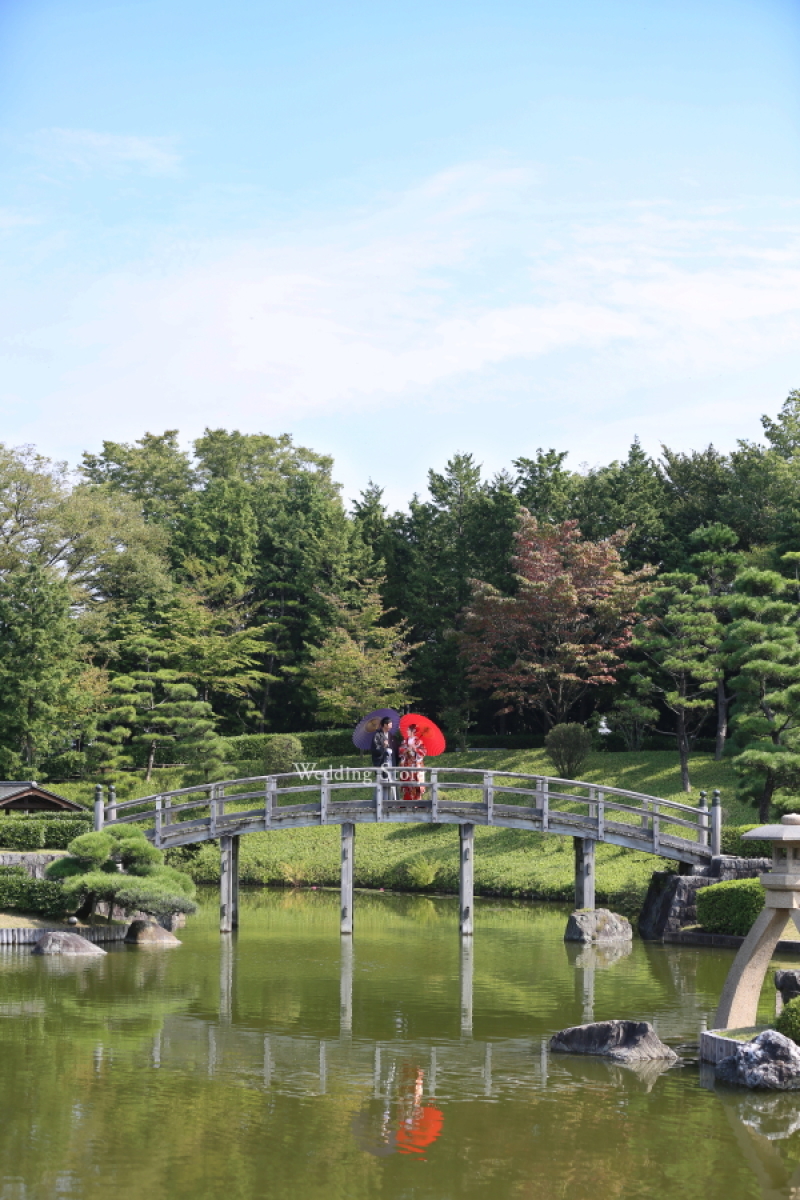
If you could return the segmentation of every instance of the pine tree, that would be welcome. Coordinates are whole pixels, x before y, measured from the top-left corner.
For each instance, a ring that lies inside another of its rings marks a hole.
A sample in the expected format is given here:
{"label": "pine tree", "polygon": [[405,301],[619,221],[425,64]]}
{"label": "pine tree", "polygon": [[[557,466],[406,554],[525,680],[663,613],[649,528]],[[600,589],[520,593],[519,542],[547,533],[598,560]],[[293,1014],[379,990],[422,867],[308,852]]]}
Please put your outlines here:
{"label": "pine tree", "polygon": [[674,572],[661,576],[639,606],[645,620],[637,627],[634,643],[650,664],[650,674],[655,692],[674,719],[674,729],[668,732],[675,738],[680,762],[682,789],[690,792],[689,758],[694,741],[713,706],[717,680],[720,668],[721,625],[715,611],[710,589],[691,574]]}
{"label": "pine tree", "polygon": [[740,572],[735,581],[730,607],[733,618],[725,643],[736,701],[732,711],[735,747],[739,752],[734,761],[742,794],[757,806],[761,822],[769,819],[771,806],[778,791],[795,792],[800,788],[800,640],[798,633],[796,604],[788,598],[794,583],[774,572],[749,568]]}

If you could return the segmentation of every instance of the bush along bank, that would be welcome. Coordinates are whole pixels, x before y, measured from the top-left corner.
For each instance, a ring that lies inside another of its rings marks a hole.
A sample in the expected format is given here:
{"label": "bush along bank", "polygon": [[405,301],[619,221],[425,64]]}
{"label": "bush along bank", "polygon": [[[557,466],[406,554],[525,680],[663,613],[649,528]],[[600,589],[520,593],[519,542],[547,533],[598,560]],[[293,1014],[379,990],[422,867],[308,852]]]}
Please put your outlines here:
{"label": "bush along bank", "polygon": [[697,893],[697,914],[699,923],[704,930],[710,933],[726,934],[743,937],[747,935],[764,906],[765,890],[757,878],[724,882],[704,888]]}
{"label": "bush along bank", "polygon": [[80,833],[91,829],[92,816],[88,812],[85,816],[81,814],[67,816],[39,817],[17,816],[0,818],[0,850],[9,850],[21,852],[37,851],[47,849],[66,849],[71,841]]}

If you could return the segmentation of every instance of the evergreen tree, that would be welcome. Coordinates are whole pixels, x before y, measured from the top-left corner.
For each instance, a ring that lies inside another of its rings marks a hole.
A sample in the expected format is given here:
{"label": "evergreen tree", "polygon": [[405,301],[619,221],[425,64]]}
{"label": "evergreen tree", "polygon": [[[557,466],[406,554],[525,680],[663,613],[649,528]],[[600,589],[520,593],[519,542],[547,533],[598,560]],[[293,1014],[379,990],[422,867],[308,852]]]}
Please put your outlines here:
{"label": "evergreen tree", "polygon": [[387,624],[379,590],[379,582],[367,581],[345,602],[330,598],[337,617],[336,625],[329,629],[320,645],[310,647],[310,662],[305,671],[305,679],[315,697],[318,719],[323,723],[333,725],[352,725],[367,712],[380,707],[403,707],[411,699],[405,663],[411,648],[407,642],[407,622]]}
{"label": "evergreen tree", "polygon": [[8,779],[23,771],[28,773],[48,754],[68,747],[83,709],[80,696],[80,680],[84,665],[81,660],[77,624],[71,613],[71,597],[68,585],[54,573],[33,562],[0,575],[0,770]]}
{"label": "evergreen tree", "polygon": [[631,445],[627,459],[592,471],[584,478],[574,501],[573,510],[584,536],[594,541],[607,537],[622,529],[628,532],[624,550],[624,561],[636,569],[646,564],[659,565],[669,553],[671,540],[667,525],[667,494],[664,482],[655,462],[646,454],[637,439]]}
{"label": "evergreen tree", "polygon": [[[717,614],[724,625],[729,619],[727,600],[731,592],[736,573],[742,566],[744,555],[735,548],[738,542],[737,534],[728,526],[718,523],[698,527],[690,536],[689,541],[695,550],[691,560],[701,580],[708,586]],[[716,694],[717,726],[715,744],[715,761],[721,761],[727,737],[729,707],[734,695],[729,690],[724,661],[722,659],[718,673]]]}
{"label": "evergreen tree", "polygon": [[725,643],[736,701],[732,711],[735,748],[739,751],[734,762],[742,794],[757,806],[760,821],[768,821],[772,804],[779,790],[791,793],[800,790],[800,640],[798,636],[797,605],[788,598],[793,583],[774,572],[748,568],[740,572],[735,581],[730,607],[733,619]]}
{"label": "evergreen tree", "polygon": [[721,627],[708,585],[700,584],[694,574],[674,572],[660,577],[639,605],[644,619],[636,629],[634,643],[648,661],[654,690],[664,707],[673,717],[674,729],[667,731],[675,738],[680,762],[682,789],[690,792],[689,758],[694,741],[713,706],[720,665]]}

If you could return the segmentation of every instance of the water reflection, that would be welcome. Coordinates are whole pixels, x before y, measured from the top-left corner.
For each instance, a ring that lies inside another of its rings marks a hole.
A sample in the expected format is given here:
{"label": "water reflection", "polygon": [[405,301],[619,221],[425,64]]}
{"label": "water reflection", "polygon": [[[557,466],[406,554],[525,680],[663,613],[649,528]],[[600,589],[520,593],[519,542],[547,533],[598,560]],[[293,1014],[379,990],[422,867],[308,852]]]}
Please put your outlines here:
{"label": "water reflection", "polygon": [[352,1129],[357,1144],[360,1148],[377,1157],[385,1157],[396,1152],[425,1158],[425,1152],[440,1135],[444,1122],[444,1113],[435,1103],[434,1091],[436,1074],[435,1063],[427,1070],[428,1096],[426,1100],[426,1071],[424,1067],[408,1060],[398,1062],[396,1058],[391,1057],[384,1079],[381,1073],[381,1055],[376,1047],[375,1075],[372,1098],[363,1105],[352,1121]]}
{"label": "water reflection", "polygon": [[800,1098],[797,1094],[741,1093],[720,1089],[717,1093],[739,1148],[760,1186],[763,1200],[796,1200],[800,1195],[800,1141],[796,1136],[800,1130]]}
{"label": "water reflection", "polygon": [[574,942],[565,942],[564,947],[568,961],[575,968],[576,1001],[581,1007],[581,1023],[590,1023],[594,1021],[595,997],[595,971],[611,968],[632,954],[633,942],[624,942],[607,946],[582,945]]}

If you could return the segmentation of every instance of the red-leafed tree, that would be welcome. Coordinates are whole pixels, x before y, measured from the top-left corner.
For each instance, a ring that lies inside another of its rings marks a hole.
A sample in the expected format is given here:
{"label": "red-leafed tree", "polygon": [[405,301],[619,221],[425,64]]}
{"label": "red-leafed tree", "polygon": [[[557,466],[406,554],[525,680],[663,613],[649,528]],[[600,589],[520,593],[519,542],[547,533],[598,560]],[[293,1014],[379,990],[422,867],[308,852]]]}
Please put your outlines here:
{"label": "red-leafed tree", "polygon": [[471,682],[503,702],[503,712],[531,709],[541,712],[548,726],[563,722],[588,691],[596,686],[614,683],[637,618],[636,606],[646,587],[651,568],[626,573],[619,555],[628,535],[623,530],[595,543],[582,537],[576,520],[541,526],[525,508],[521,510],[516,536],[517,551],[512,560],[516,583],[514,595],[507,596],[485,583],[476,580],[465,619],[462,649]]}

